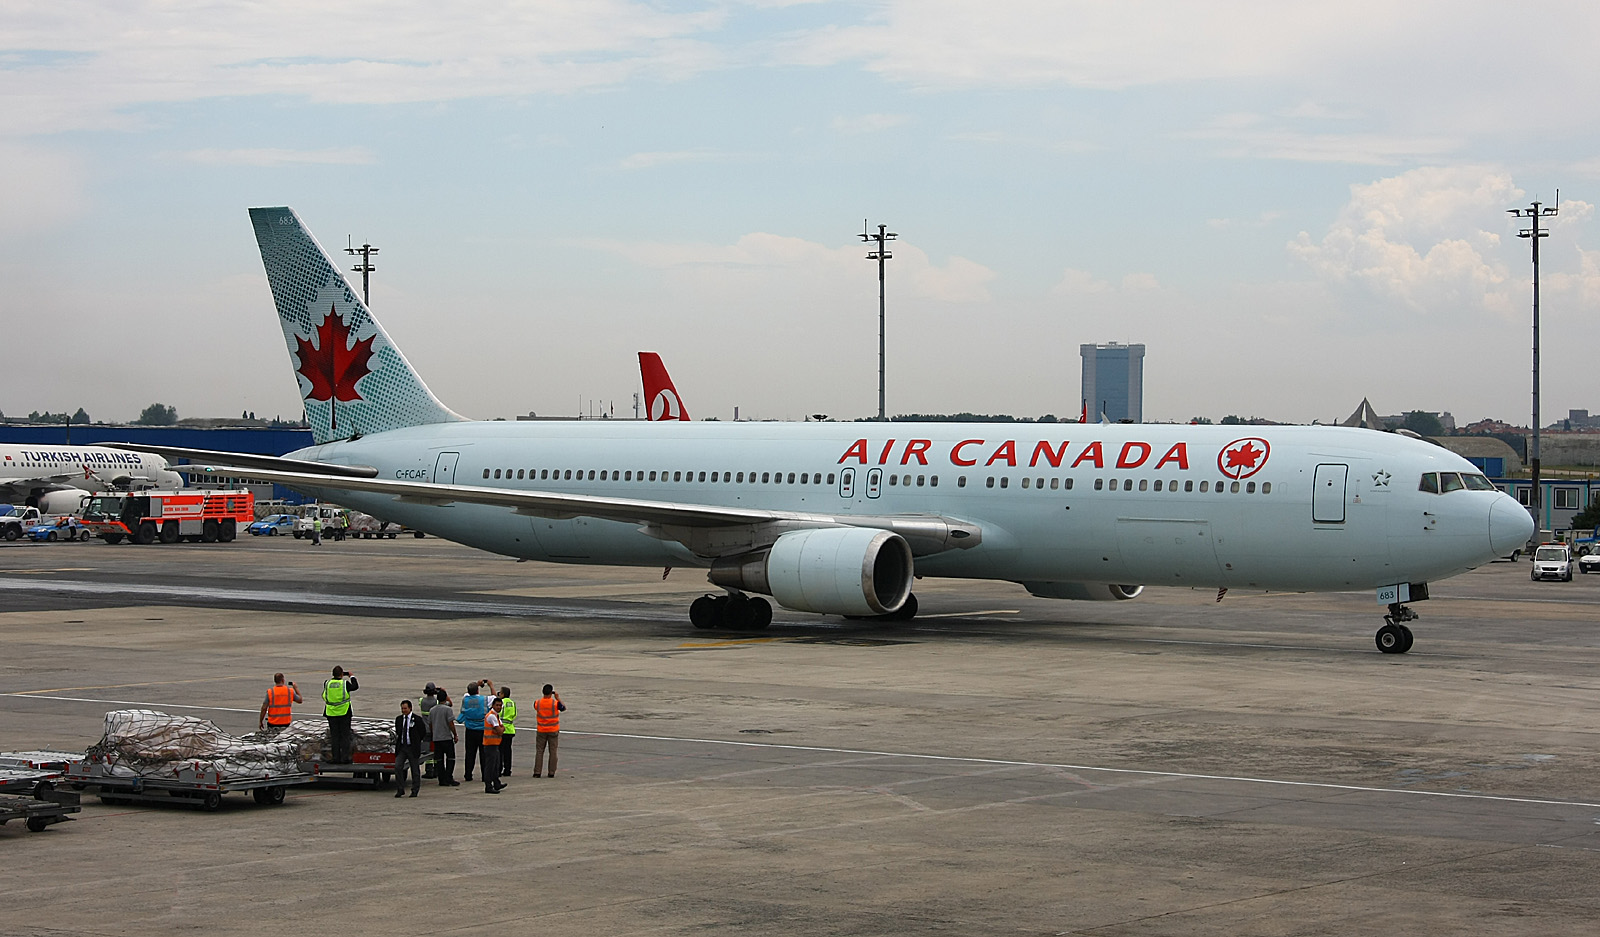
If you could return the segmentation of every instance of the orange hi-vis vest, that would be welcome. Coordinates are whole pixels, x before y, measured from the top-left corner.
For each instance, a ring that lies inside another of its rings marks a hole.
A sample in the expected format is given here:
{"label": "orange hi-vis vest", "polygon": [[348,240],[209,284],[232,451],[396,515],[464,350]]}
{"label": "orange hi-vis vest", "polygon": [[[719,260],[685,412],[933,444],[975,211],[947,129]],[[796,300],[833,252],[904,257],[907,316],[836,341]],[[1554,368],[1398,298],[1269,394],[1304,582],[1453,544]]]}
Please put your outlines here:
{"label": "orange hi-vis vest", "polygon": [[287,686],[273,685],[269,690],[267,696],[268,703],[267,716],[268,724],[274,726],[288,726],[291,722],[291,707],[293,695],[293,689]]}
{"label": "orange hi-vis vest", "polygon": [[495,715],[492,721],[486,716],[483,733],[482,744],[486,746],[497,746],[501,744],[504,732],[503,725],[499,717]]}
{"label": "orange hi-vis vest", "polygon": [[543,733],[551,733],[559,731],[559,711],[557,701],[552,697],[542,697],[534,702],[536,721],[536,732]]}

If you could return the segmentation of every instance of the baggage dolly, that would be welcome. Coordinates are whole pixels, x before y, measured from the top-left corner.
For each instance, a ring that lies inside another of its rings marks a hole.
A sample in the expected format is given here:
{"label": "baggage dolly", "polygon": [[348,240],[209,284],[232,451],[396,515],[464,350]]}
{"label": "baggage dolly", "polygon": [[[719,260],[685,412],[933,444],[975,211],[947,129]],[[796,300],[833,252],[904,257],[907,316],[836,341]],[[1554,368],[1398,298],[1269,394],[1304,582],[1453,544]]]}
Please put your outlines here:
{"label": "baggage dolly", "polygon": [[80,789],[93,787],[103,803],[114,805],[133,803],[158,803],[197,806],[206,811],[216,811],[220,806],[225,793],[249,791],[258,805],[282,805],[287,786],[311,783],[311,776],[305,773],[275,774],[267,772],[254,776],[224,776],[220,772],[201,769],[197,764],[185,765],[166,775],[154,776],[122,776],[111,773],[104,763],[92,759],[72,764],[64,780]]}
{"label": "baggage dolly", "polygon": [[53,775],[48,771],[0,766],[0,826],[14,819],[24,819],[27,829],[33,832],[43,832],[49,825],[70,819],[68,814],[80,812],[79,795],[75,792],[56,790],[52,782]]}
{"label": "baggage dolly", "polygon": [[396,761],[394,751],[381,752],[352,752],[352,763],[340,764],[323,761],[319,758],[302,762],[300,768],[316,781],[343,785],[376,787],[391,783],[395,773]]}

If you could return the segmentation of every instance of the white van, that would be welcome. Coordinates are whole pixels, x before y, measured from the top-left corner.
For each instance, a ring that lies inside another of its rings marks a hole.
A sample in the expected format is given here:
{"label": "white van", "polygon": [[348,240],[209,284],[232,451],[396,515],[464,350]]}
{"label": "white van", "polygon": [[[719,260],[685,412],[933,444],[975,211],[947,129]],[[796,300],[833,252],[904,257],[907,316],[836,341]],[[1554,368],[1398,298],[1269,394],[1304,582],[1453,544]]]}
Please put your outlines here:
{"label": "white van", "polygon": [[1553,542],[1539,545],[1534,552],[1530,574],[1531,580],[1555,579],[1570,582],[1572,578],[1572,560],[1570,547],[1566,544]]}

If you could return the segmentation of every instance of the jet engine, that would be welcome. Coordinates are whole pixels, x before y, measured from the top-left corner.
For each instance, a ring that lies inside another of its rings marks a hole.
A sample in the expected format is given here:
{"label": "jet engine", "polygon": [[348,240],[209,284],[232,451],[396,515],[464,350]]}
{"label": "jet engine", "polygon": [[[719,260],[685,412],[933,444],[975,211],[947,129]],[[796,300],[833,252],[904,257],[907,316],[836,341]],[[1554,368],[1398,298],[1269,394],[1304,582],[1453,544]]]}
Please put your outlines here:
{"label": "jet engine", "polygon": [[1106,601],[1133,599],[1142,593],[1144,587],[1140,585],[1130,585],[1099,583],[1047,581],[1021,582],[1031,595],[1038,597],[1071,600]]}
{"label": "jet engine", "polygon": [[887,615],[899,610],[911,592],[914,576],[912,552],[905,539],[890,531],[865,528],[841,527],[799,530],[783,534],[768,548],[715,559],[708,578],[724,588],[770,595],[779,605],[793,610],[853,616]]}
{"label": "jet engine", "polygon": [[79,512],[87,498],[91,496],[90,492],[75,488],[68,488],[40,494],[37,498],[37,506],[42,514],[70,514]]}

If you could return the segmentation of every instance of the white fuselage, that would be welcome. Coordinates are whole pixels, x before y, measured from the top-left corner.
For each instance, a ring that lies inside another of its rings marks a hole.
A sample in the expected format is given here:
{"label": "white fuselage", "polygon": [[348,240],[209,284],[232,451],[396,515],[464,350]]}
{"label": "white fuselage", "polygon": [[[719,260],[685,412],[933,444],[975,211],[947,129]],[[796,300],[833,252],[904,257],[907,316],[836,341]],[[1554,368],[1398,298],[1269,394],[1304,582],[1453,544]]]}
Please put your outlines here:
{"label": "white fuselage", "polygon": [[[303,449],[291,457],[377,468],[382,479],[838,515],[940,515],[981,526],[981,545],[916,557],[918,575],[1033,581],[1220,586],[1289,590],[1365,589],[1445,578],[1487,562],[1524,541],[1531,526],[1526,510],[1498,490],[1459,490],[1440,495],[1418,490],[1423,472],[1478,473],[1471,464],[1439,446],[1397,435],[1352,428],[1164,425],[889,423],[583,423],[469,422],[416,426]],[[631,523],[576,517],[549,520],[490,505],[405,503],[390,496],[328,489],[317,495],[483,550],[521,558],[608,565],[707,565],[711,559]]]}
{"label": "white fuselage", "polygon": [[170,470],[166,461],[155,455],[95,446],[0,445],[0,490],[12,499],[21,500],[37,493],[72,488],[95,492],[130,482],[136,486],[181,487],[185,482],[182,476]]}

